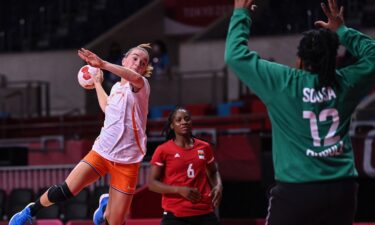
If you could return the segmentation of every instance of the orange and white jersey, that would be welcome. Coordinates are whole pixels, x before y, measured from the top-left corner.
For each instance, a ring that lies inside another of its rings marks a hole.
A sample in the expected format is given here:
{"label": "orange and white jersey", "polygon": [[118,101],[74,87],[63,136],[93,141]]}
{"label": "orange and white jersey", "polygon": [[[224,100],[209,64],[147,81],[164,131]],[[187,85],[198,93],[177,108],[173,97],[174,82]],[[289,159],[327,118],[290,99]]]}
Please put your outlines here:
{"label": "orange and white jersey", "polygon": [[105,158],[111,161],[124,164],[136,163],[141,161],[146,153],[146,142],[147,144],[146,128],[150,90],[150,86],[146,78],[144,78],[144,87],[137,92],[132,92],[132,87],[129,82],[123,85],[119,82],[112,87],[110,95],[107,101],[107,105],[105,109],[105,120],[99,136],[96,140],[93,146],[93,150],[97,152]]}

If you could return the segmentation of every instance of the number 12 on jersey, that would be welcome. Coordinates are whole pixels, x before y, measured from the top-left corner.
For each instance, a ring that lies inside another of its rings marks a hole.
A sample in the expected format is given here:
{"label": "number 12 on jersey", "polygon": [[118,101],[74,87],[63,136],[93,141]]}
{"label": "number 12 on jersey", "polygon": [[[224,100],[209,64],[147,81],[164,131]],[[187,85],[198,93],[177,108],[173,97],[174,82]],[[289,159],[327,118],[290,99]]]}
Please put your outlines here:
{"label": "number 12 on jersey", "polygon": [[309,119],[310,123],[310,129],[314,147],[320,147],[321,145],[321,139],[319,135],[318,122],[322,122],[327,121],[330,116],[332,122],[328,131],[327,135],[325,136],[323,146],[333,145],[334,144],[340,140],[340,136],[336,135],[337,129],[339,125],[339,115],[337,110],[333,108],[328,108],[330,109],[325,109],[320,112],[318,118],[317,116],[314,112],[310,111],[303,111],[303,118],[305,119]]}

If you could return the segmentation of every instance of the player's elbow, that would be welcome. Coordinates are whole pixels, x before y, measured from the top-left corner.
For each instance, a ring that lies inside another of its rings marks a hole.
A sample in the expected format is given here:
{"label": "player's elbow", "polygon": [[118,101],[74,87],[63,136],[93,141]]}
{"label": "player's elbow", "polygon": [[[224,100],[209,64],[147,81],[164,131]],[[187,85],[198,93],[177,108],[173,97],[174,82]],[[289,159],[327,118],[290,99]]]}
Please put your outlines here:
{"label": "player's elbow", "polygon": [[141,89],[142,89],[144,85],[144,81],[142,77],[140,76],[136,78],[135,78],[130,81],[133,87],[135,88],[136,92]]}
{"label": "player's elbow", "polygon": [[148,182],[147,186],[150,191],[156,192],[156,189],[154,180],[153,180],[149,178],[148,181]]}
{"label": "player's elbow", "polygon": [[232,63],[232,59],[231,61],[232,58],[228,53],[226,50],[224,56],[224,61],[226,65],[230,65],[228,64]]}
{"label": "player's elbow", "polygon": [[138,85],[137,86],[141,88],[142,86],[143,88],[144,82],[143,77],[141,75],[137,76],[134,80],[134,83]]}
{"label": "player's elbow", "polygon": [[227,66],[232,67],[233,67],[233,66],[236,62],[234,61],[236,61],[234,56],[231,52],[226,50],[224,56],[224,61]]}

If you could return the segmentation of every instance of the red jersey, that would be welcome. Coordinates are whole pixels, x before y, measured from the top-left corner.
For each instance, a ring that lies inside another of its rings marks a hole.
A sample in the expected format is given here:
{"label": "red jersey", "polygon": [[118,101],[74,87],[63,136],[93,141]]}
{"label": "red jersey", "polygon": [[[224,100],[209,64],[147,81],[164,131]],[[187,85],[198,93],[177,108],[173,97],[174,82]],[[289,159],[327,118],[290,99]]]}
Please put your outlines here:
{"label": "red jersey", "polygon": [[173,140],[170,140],[158,146],[153,155],[151,162],[154,165],[163,167],[163,171],[164,173],[161,178],[161,182],[169,185],[194,187],[198,189],[202,197],[201,201],[197,203],[193,203],[178,194],[163,194],[162,199],[162,208],[166,211],[171,212],[178,217],[183,217],[207,214],[213,211],[213,208],[211,198],[209,194],[211,190],[206,171],[206,165],[214,162],[214,158],[212,150],[209,143],[194,138],[194,144],[192,148],[186,149],[180,147],[175,144]]}

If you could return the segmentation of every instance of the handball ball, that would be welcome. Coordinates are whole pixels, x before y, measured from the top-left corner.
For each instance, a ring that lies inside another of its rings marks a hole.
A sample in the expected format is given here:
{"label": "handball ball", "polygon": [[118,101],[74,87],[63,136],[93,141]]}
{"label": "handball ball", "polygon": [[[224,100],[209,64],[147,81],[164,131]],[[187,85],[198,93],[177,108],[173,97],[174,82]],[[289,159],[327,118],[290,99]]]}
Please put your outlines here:
{"label": "handball ball", "polygon": [[101,81],[103,81],[103,71],[98,68],[93,67],[89,65],[84,65],[86,66],[81,67],[79,71],[77,76],[79,84],[84,88],[87,89],[94,89],[95,87],[93,77],[96,76],[101,76]]}

